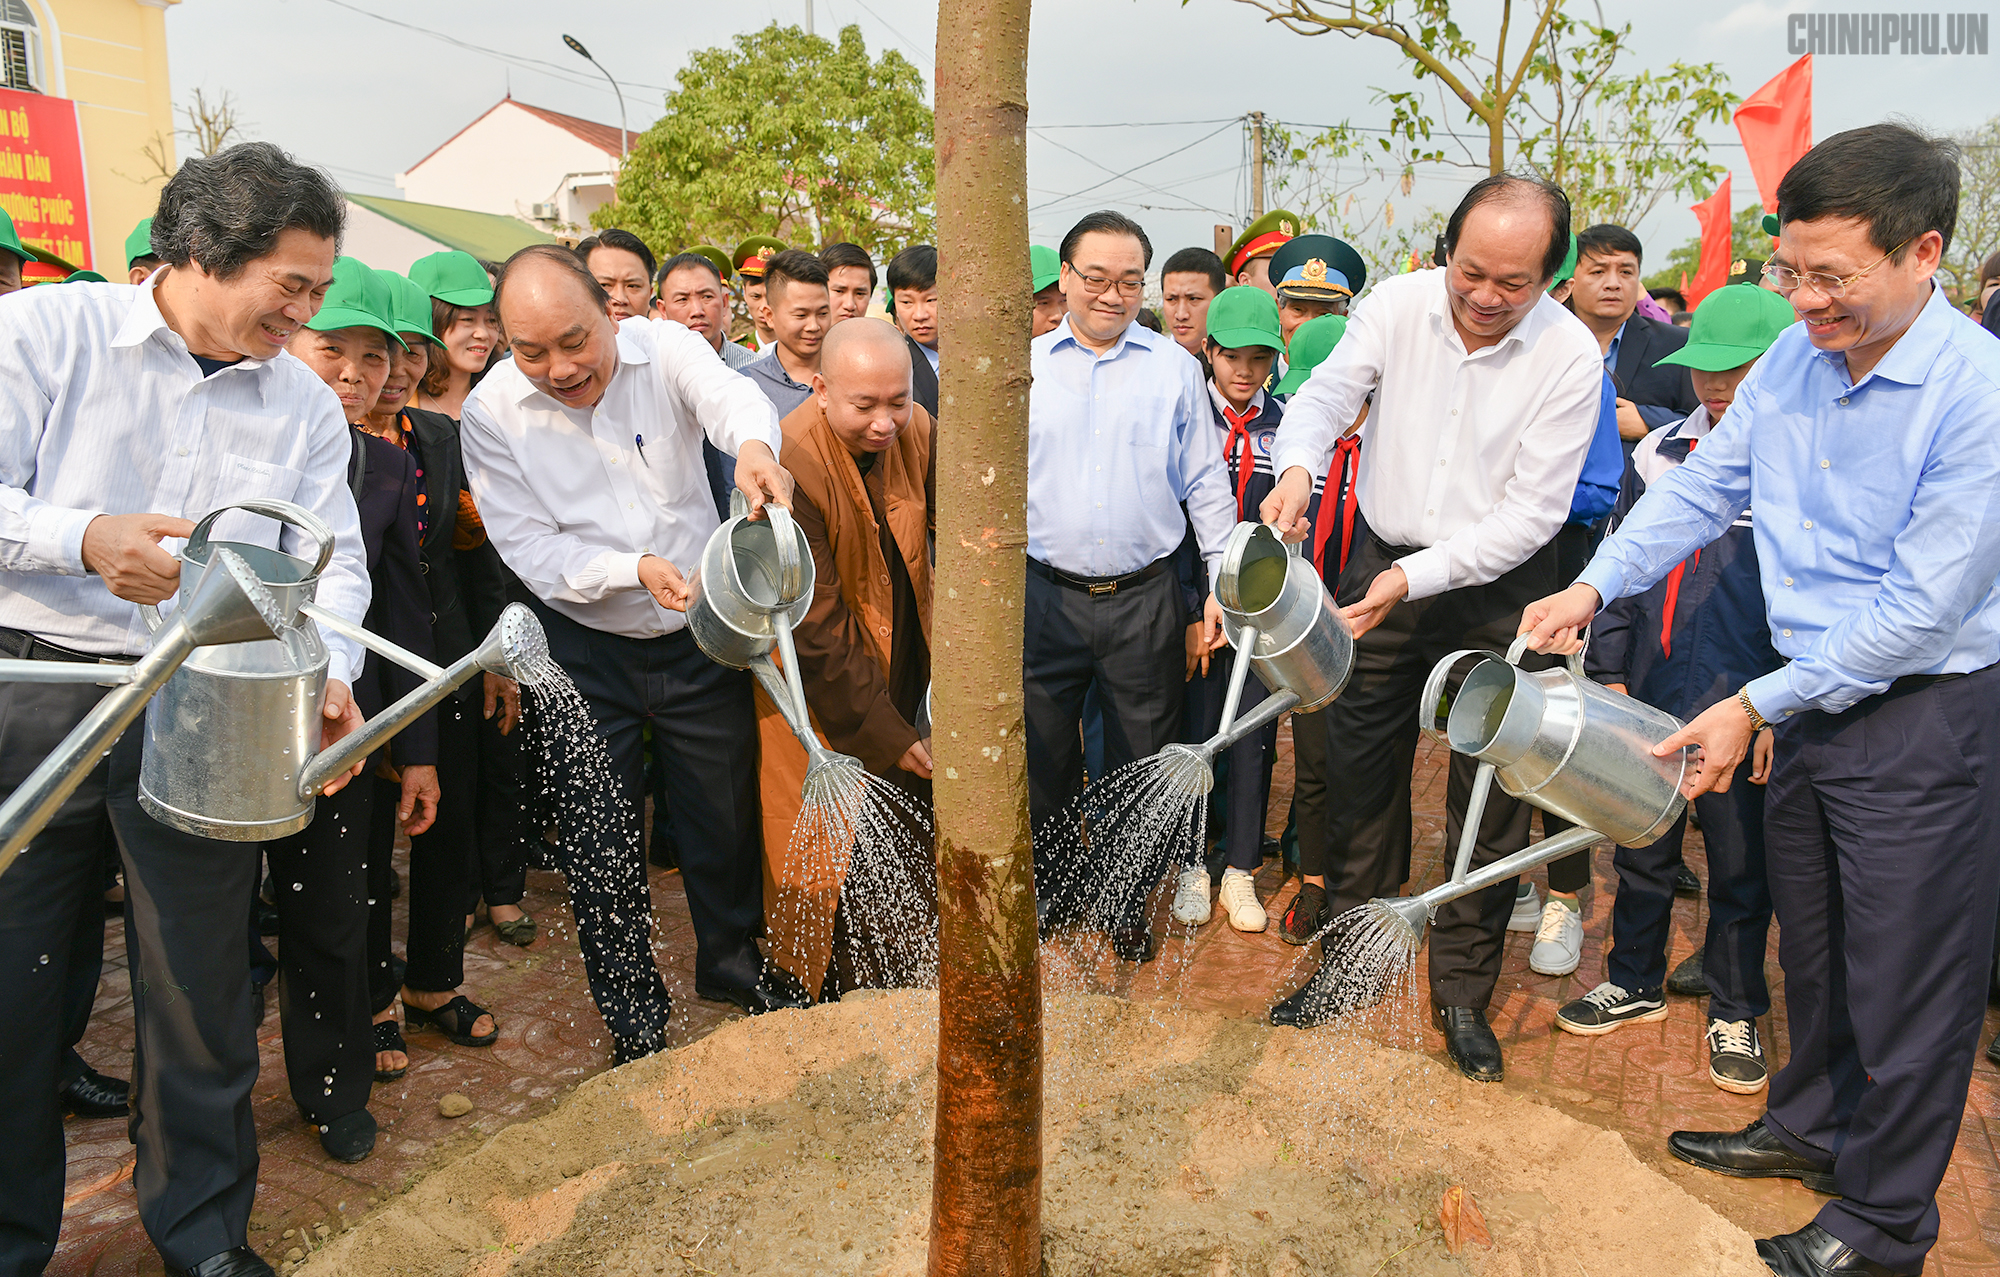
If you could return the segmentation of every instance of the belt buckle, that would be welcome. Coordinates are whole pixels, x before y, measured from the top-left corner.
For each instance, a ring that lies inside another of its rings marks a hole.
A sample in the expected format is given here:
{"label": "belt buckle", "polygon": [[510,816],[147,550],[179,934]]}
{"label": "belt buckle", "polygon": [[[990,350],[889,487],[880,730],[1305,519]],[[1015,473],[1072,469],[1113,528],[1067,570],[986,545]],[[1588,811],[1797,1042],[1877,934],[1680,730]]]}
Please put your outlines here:
{"label": "belt buckle", "polygon": [[1120,583],[1115,580],[1107,581],[1087,583],[1087,590],[1090,596],[1106,596],[1115,594]]}

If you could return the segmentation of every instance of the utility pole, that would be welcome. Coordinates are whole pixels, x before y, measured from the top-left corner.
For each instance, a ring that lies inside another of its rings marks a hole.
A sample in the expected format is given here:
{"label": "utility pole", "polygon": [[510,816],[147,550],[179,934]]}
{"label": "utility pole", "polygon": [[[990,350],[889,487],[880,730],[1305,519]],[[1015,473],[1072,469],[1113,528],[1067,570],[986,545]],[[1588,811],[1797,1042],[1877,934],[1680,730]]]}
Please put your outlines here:
{"label": "utility pole", "polygon": [[1251,218],[1253,222],[1265,214],[1264,151],[1264,114],[1260,111],[1252,111],[1249,116],[1252,128],[1252,201]]}
{"label": "utility pole", "polygon": [[813,0],[804,0],[804,31],[809,36],[814,35],[814,9]]}

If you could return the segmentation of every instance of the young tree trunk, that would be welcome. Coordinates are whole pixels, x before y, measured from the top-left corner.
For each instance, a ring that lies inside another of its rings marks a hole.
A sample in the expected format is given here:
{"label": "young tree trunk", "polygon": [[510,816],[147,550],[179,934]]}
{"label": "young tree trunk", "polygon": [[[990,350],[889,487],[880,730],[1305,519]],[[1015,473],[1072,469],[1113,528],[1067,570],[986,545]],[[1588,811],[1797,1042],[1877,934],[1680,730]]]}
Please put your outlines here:
{"label": "young tree trunk", "polygon": [[937,42],[936,139],[942,351],[933,658],[936,730],[933,738],[940,891],[938,1096],[929,1270],[933,1277],[1029,1277],[1040,1272],[1042,1033],[1032,848],[1027,808],[1021,674],[1031,297],[1026,218],[1025,127],[1029,0],[941,0]]}

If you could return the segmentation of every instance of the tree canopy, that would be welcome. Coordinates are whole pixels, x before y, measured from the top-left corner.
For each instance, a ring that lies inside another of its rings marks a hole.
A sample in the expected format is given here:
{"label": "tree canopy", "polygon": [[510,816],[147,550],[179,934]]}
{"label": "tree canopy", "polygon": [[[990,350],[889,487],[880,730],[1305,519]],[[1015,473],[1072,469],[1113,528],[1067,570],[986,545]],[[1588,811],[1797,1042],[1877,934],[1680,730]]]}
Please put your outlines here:
{"label": "tree canopy", "polygon": [[636,140],[618,183],[615,199],[592,214],[594,225],[630,229],[661,254],[702,242],[729,246],[752,234],[768,234],[809,246],[847,239],[875,252],[933,236],[933,123],[918,71],[894,49],[871,60],[858,27],[845,26],[835,41],[775,24],[735,38],[732,46],[696,51],[665,99],[663,117]]}

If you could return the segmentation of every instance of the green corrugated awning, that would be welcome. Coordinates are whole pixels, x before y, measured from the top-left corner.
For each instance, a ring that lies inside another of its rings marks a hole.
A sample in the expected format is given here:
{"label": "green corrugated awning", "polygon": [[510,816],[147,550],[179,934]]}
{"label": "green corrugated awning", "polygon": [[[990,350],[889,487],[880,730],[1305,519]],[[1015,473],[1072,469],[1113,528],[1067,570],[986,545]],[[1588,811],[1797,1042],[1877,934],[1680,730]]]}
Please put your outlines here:
{"label": "green corrugated awning", "polygon": [[488,261],[503,261],[517,250],[534,244],[560,242],[553,237],[513,217],[382,197],[349,193],[347,199],[450,248],[461,250]]}

